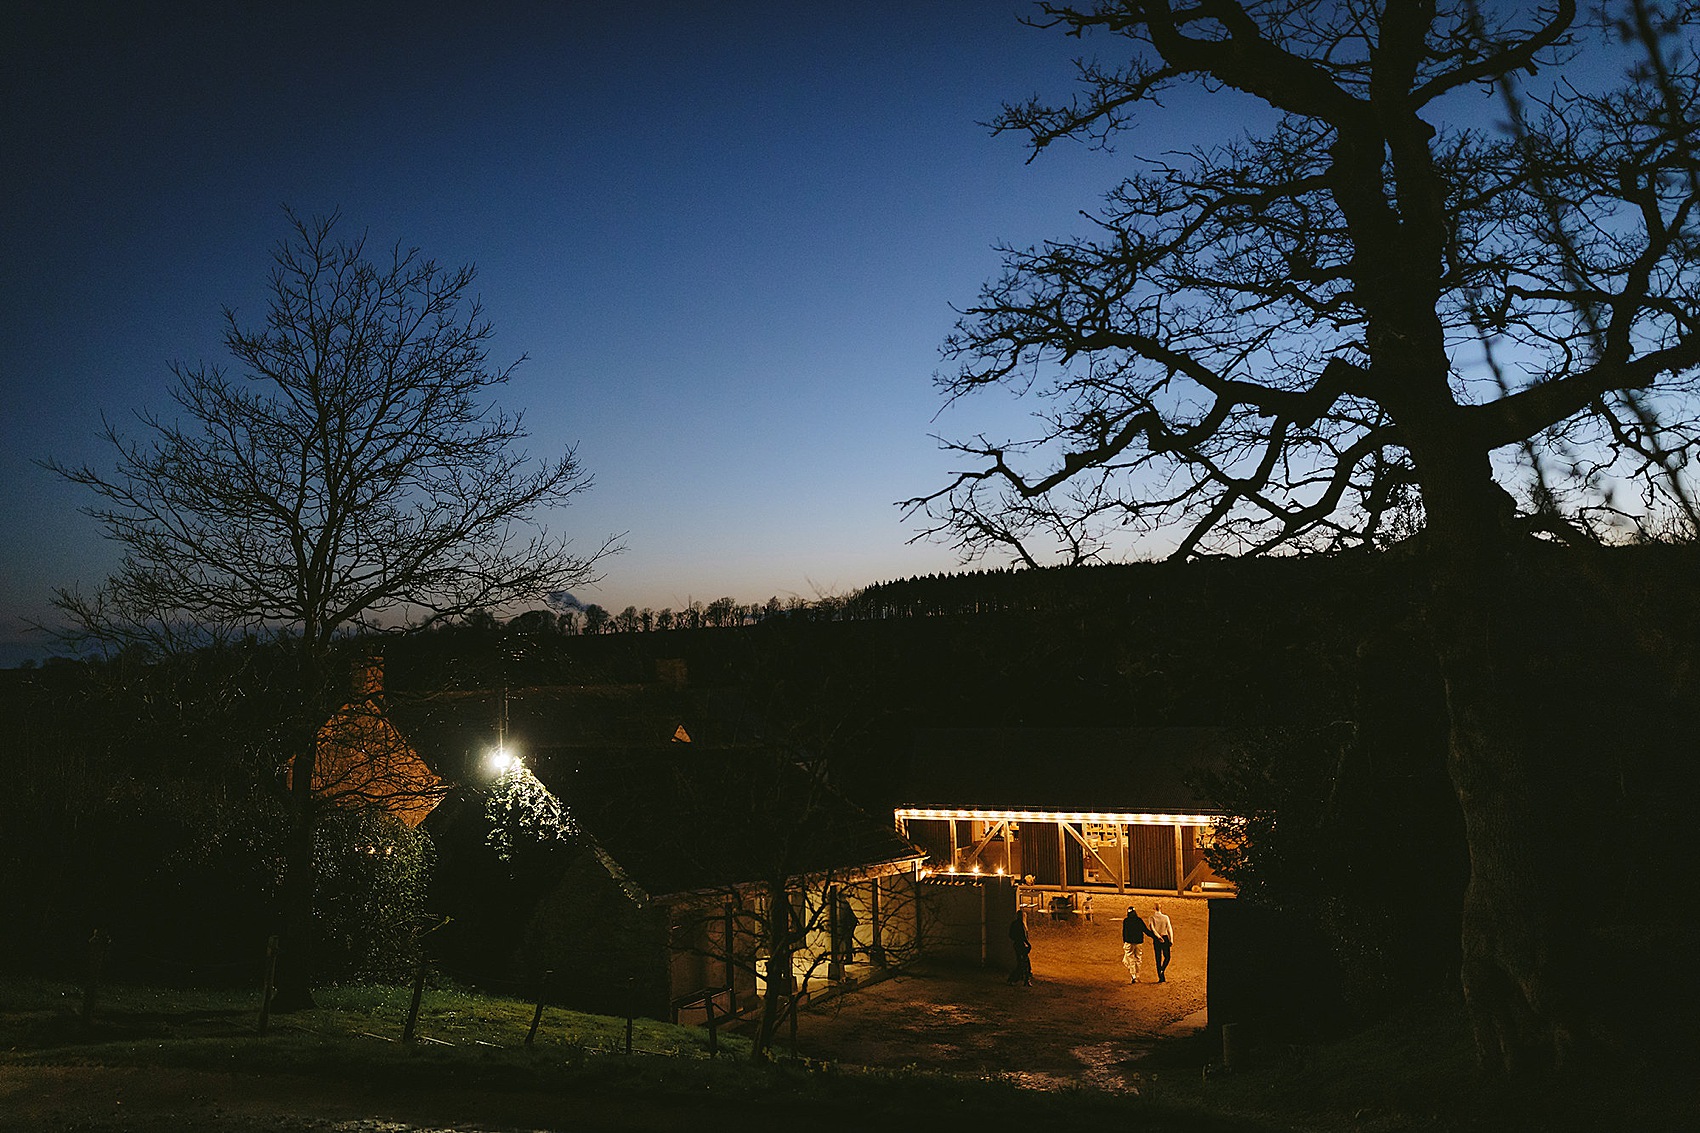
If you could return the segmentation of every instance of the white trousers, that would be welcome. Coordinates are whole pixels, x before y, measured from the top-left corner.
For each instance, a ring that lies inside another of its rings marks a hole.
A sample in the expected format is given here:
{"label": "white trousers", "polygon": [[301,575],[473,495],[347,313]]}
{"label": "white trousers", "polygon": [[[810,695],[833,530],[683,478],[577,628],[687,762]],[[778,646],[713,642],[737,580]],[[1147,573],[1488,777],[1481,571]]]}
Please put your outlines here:
{"label": "white trousers", "polygon": [[1139,944],[1123,943],[1123,962],[1130,974],[1131,979],[1137,980],[1141,966],[1141,950]]}

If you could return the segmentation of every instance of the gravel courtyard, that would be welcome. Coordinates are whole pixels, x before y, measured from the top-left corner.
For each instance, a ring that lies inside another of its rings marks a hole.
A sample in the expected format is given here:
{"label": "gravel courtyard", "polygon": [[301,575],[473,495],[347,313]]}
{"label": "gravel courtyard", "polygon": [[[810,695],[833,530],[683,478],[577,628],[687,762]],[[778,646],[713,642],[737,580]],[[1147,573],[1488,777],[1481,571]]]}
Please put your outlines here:
{"label": "gravel courtyard", "polygon": [[[1159,898],[1175,927],[1174,957],[1164,983],[1158,985],[1148,940],[1139,985],[1132,985],[1121,962],[1121,921],[1130,899],[1095,895],[1093,921],[1058,922],[1029,910],[1035,981],[1032,987],[1008,985],[1007,970],[922,963],[895,976],[820,1003],[802,1014],[797,1049],[804,1055],[880,1067],[910,1066],[977,1075],[1002,1074],[1033,1086],[1075,1084],[1110,1090],[1133,1088],[1137,1079],[1132,1064],[1158,1036],[1190,1033],[1205,1025],[1207,900],[1200,898]],[[1140,915],[1150,915],[1154,898],[1133,898]]]}

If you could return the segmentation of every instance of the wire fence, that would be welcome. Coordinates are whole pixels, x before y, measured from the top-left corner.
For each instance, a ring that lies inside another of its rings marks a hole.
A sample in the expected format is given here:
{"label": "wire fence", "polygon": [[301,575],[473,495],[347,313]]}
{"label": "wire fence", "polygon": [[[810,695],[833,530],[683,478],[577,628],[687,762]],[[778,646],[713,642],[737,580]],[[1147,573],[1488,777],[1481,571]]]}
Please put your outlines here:
{"label": "wire fence", "polygon": [[[428,962],[416,963],[408,986],[372,985],[407,992],[407,1008],[392,1032],[358,1029],[344,1032],[385,1042],[440,1047],[474,1046],[497,1049],[534,1048],[551,1007],[561,1010],[545,992],[553,972],[544,972],[542,980],[494,979],[483,981],[476,994],[459,989],[449,976]],[[234,1032],[249,1031],[260,1036],[279,1031],[331,1034],[334,1028],[314,1027],[292,1013],[288,1024],[278,1025],[275,1010],[277,968],[281,950],[276,935],[267,940],[260,957],[216,962],[182,960],[141,950],[124,953],[104,929],[96,929],[88,938],[78,980],[80,991],[76,1011],[82,1032],[88,1036],[102,1020],[118,1026],[136,1013],[119,1005],[119,990],[133,985],[110,979],[117,960],[124,960],[124,966],[169,974],[171,986],[195,986],[198,977],[217,976],[216,983],[226,987],[238,985],[244,973],[253,976],[252,1023],[238,1026]],[[430,1019],[428,993],[457,996],[481,994],[531,1003],[533,1012],[520,1040],[507,1020],[491,1019],[483,1035],[461,1032],[451,1039],[425,1032]],[[623,1015],[601,1016],[616,1024],[624,1023],[612,1041],[579,1041],[569,1044],[584,1054],[605,1054],[675,1056],[684,1053],[678,1044],[668,1048],[638,1044],[638,1021],[644,1017],[637,1009],[638,996],[633,992],[626,997],[631,1005]],[[722,1053],[721,1033],[736,1018],[722,1008],[724,988],[704,988],[671,1001],[670,1010],[700,1014],[706,1037],[703,1048],[710,1059]],[[184,1012],[184,1018],[227,1017],[231,1012]],[[583,1019],[584,1013],[573,1011],[574,1019]]]}

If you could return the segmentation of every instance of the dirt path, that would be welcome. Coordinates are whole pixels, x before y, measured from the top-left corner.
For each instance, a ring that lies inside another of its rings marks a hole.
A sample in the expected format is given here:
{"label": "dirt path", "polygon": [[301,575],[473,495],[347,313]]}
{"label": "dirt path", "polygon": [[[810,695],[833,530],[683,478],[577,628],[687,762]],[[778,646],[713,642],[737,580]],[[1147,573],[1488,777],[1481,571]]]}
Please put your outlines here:
{"label": "dirt path", "polygon": [[[1112,1090],[1136,1088],[1138,1075],[1132,1064],[1159,1035],[1187,1033],[1204,1025],[1207,905],[1204,899],[1164,899],[1161,904],[1175,925],[1176,947],[1166,982],[1158,985],[1149,941],[1145,945],[1141,984],[1132,985],[1121,961],[1121,920],[1129,903],[1126,898],[1096,897],[1092,922],[1060,923],[1029,912],[1035,986],[1009,986],[1002,970],[923,964],[894,977],[833,999],[806,1012],[799,1024],[798,1049],[804,1055],[879,1067],[915,1066],[971,1074],[1002,1073],[1030,1085],[1077,1084]],[[1142,915],[1152,912],[1152,898],[1132,901]]]}

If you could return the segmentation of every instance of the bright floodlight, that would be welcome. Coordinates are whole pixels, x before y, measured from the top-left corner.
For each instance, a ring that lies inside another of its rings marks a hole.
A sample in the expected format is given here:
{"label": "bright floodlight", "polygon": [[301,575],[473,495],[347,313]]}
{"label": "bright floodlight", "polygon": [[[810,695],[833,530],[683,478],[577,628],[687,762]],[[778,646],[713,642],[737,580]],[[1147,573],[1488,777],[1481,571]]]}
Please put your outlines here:
{"label": "bright floodlight", "polygon": [[501,747],[491,752],[487,761],[492,771],[498,775],[506,774],[519,766],[518,757]]}

